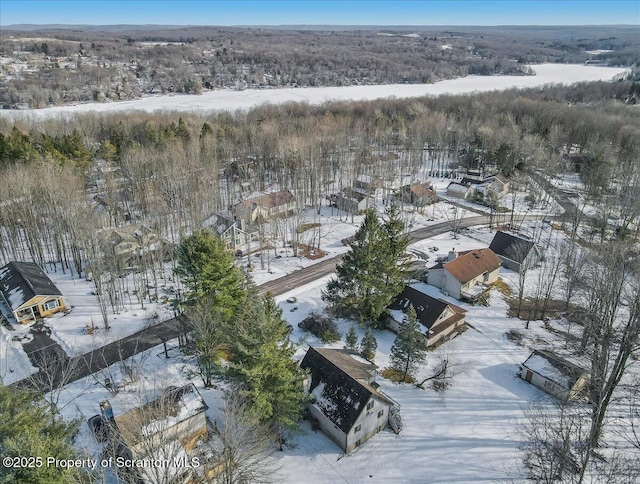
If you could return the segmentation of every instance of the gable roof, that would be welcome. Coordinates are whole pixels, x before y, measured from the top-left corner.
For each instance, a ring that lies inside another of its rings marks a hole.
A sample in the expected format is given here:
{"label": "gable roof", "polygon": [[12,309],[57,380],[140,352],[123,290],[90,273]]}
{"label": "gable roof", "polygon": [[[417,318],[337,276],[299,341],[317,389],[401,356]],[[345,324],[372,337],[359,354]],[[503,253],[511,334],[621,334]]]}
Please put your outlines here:
{"label": "gable roof", "polygon": [[328,418],[344,433],[348,433],[355,424],[360,414],[369,400],[374,395],[383,400],[389,401],[366,381],[371,377],[371,373],[378,366],[355,359],[347,350],[310,347],[301,363],[301,368],[310,370],[311,383],[308,390],[316,399],[315,404],[322,412]]}
{"label": "gable roof", "polygon": [[445,263],[443,267],[455,278],[462,284],[470,281],[476,277],[481,275],[486,272],[491,272],[499,268],[501,264],[500,260],[494,252],[488,248],[473,250],[462,253],[452,261]]}
{"label": "gable roof", "polygon": [[32,262],[24,262],[14,261],[9,263],[0,269],[0,291],[13,312],[18,308],[31,299],[36,296],[61,296],[62,294],[49,278],[37,264]]}
{"label": "gable roof", "polygon": [[165,389],[159,397],[144,404],[115,417],[115,422],[122,437],[127,445],[134,445],[138,442],[157,433],[163,433],[168,429],[208,409],[208,407],[192,382],[181,387],[171,386]]}
{"label": "gable roof", "polygon": [[336,197],[349,200],[354,200],[358,202],[368,199],[372,198],[367,194],[360,191],[354,188],[344,188]]}
{"label": "gable roof", "polygon": [[436,192],[434,191],[429,183],[414,183],[409,185],[402,187],[403,190],[412,192],[416,197],[423,198],[421,197],[435,196]]}
{"label": "gable roof", "polygon": [[580,377],[589,375],[588,371],[550,352],[542,350],[534,350],[523,364],[524,367],[550,380],[564,388],[571,389]]}
{"label": "gable roof", "polygon": [[452,191],[462,193],[466,193],[470,190],[471,186],[466,186],[456,182],[451,182],[447,187],[447,191]]}
{"label": "gable roof", "polygon": [[496,254],[514,261],[520,263],[524,261],[534,246],[534,242],[499,230],[494,236],[489,248]]}
{"label": "gable roof", "polygon": [[251,208],[255,205],[265,208],[273,208],[288,204],[297,200],[290,190],[286,189],[287,190],[282,190],[257,196],[243,201],[237,204],[245,208]]}
{"label": "gable roof", "polygon": [[448,306],[452,311],[462,315],[467,311],[440,299],[434,298],[410,286],[406,286],[403,290],[389,306],[390,309],[401,310],[406,313],[410,304],[414,307],[417,317],[421,324],[429,330]]}

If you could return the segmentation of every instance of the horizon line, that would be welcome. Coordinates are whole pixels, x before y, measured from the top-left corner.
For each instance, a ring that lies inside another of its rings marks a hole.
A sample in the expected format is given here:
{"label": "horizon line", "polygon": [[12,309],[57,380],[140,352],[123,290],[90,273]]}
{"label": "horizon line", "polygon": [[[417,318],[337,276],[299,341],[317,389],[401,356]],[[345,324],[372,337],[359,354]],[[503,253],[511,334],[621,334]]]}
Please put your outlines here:
{"label": "horizon line", "polygon": [[0,22],[0,27],[6,28],[23,26],[44,27],[50,26],[69,27],[83,27],[87,26],[96,27],[104,27],[127,26],[134,27],[139,26],[150,27],[148,26],[163,27],[233,27],[237,28],[260,27],[375,27],[396,27],[415,28],[438,27],[595,27],[618,26],[635,27],[640,28],[639,24],[630,23],[610,24],[517,24],[337,24],[319,24],[303,23],[281,24],[235,24],[231,25],[217,24],[175,24],[137,23],[133,24],[123,23],[97,24],[87,23],[24,23],[2,24]]}

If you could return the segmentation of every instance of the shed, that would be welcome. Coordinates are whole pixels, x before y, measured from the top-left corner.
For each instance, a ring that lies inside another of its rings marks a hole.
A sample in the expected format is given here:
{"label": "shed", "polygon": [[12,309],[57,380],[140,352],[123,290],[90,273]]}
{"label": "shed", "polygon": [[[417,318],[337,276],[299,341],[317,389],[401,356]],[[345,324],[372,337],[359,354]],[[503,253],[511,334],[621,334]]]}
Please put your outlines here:
{"label": "shed", "polygon": [[562,401],[569,401],[579,396],[588,388],[589,380],[589,372],[575,364],[550,352],[542,350],[534,350],[521,367],[519,376],[523,379]]}

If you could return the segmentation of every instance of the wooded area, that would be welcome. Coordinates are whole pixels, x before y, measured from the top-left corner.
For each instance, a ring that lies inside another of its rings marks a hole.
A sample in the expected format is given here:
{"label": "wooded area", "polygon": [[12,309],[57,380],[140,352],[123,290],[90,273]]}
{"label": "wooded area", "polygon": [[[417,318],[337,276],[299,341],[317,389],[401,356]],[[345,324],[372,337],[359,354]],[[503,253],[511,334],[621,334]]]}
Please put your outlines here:
{"label": "wooded area", "polygon": [[606,32],[593,27],[426,27],[409,30],[401,28],[363,28],[353,29],[328,27],[323,30],[307,28],[275,29],[271,28],[161,27],[143,29],[107,27],[96,28],[21,30],[4,29],[0,36],[0,54],[7,60],[1,64],[0,103],[6,107],[40,107],[77,102],[131,99],[145,94],[176,93],[197,93],[207,89],[367,85],[397,83],[427,83],[469,75],[530,74],[526,64],[550,62],[632,66],[640,62],[640,35],[636,26],[607,27]]}

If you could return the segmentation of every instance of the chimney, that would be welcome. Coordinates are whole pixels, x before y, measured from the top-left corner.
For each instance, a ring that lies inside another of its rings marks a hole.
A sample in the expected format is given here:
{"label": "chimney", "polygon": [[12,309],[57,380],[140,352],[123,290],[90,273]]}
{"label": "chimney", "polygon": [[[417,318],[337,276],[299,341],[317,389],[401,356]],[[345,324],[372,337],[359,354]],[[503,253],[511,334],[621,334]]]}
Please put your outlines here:
{"label": "chimney", "polygon": [[114,418],[113,410],[111,406],[109,401],[106,399],[99,403],[101,404],[100,405],[101,413],[103,417],[110,420]]}
{"label": "chimney", "polygon": [[449,251],[447,259],[447,262],[449,262],[453,260],[457,257],[457,253],[454,247],[451,251]]}

